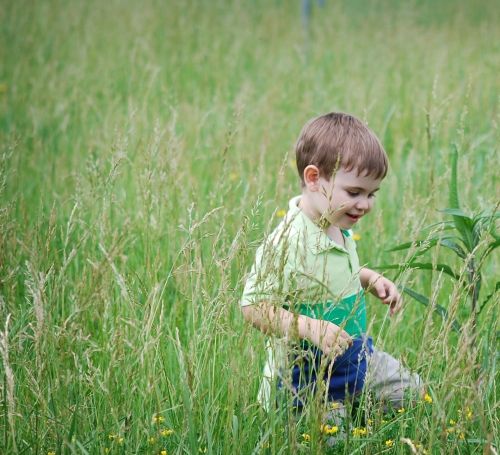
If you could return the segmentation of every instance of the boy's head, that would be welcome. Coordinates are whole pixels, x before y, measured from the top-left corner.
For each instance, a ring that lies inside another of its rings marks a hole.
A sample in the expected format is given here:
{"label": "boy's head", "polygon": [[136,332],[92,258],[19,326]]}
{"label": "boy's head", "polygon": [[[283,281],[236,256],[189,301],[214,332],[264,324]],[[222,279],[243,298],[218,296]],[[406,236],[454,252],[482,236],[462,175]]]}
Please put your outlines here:
{"label": "boy's head", "polygon": [[304,185],[304,169],[309,165],[315,165],[319,170],[321,177],[329,180],[336,171],[341,168],[347,171],[355,170],[358,175],[369,175],[378,179],[383,179],[386,175],[388,167],[388,161],[387,156],[380,142],[374,133],[362,122],[349,114],[332,112],[310,120],[303,128],[296,145],[296,160],[297,168],[303,187]]}
{"label": "boy's head", "polygon": [[387,172],[388,160],[385,151],[374,133],[359,120],[347,114],[339,113],[331,113],[316,118],[308,122],[303,129],[296,146],[297,167],[302,183],[302,197],[299,205],[305,214],[322,225],[324,221],[343,229],[350,229],[358,220],[371,211],[374,203],[375,194]]}

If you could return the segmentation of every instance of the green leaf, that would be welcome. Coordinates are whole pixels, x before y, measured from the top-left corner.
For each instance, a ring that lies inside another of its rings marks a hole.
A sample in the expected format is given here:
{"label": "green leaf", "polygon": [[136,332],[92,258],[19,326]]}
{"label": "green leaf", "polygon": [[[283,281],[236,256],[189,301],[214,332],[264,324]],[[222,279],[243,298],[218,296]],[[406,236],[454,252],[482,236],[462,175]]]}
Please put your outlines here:
{"label": "green leaf", "polygon": [[456,145],[454,145],[454,149],[452,153],[451,175],[449,201],[450,208],[443,211],[456,211],[456,213],[451,213],[454,221],[455,227],[460,234],[466,247],[469,252],[473,251],[476,245],[474,244],[472,231],[473,229],[471,218],[464,214],[460,209],[457,180],[458,152]]}
{"label": "green leaf", "polygon": [[[428,298],[405,286],[403,289],[404,292],[419,302],[426,306],[430,306],[430,302]],[[448,320],[449,318],[447,310],[439,304],[435,304],[433,307],[434,311],[438,313],[444,320]],[[455,320],[451,320],[451,326],[454,331],[459,332],[461,331],[461,325]]]}
{"label": "green leaf", "polygon": [[71,418],[70,431],[69,429],[68,440],[71,441],[72,441],[73,435],[75,434],[77,425],[77,405],[73,411]]}
{"label": "green leaf", "polygon": [[417,241],[403,243],[391,248],[384,251],[389,252],[399,251],[407,249],[411,247],[420,246],[425,242],[421,240],[417,240]]}
{"label": "green leaf", "polygon": [[451,173],[451,177],[449,199],[449,203],[450,207],[456,209],[460,209],[459,199],[458,195],[457,176],[458,152],[456,144],[454,144],[454,149],[452,153]]}
{"label": "green leaf", "polygon": [[456,216],[464,218],[472,222],[472,218],[460,209],[452,208],[446,208],[444,209],[440,209],[437,211],[444,213],[454,216]]}
{"label": "green leaf", "polygon": [[496,212],[484,213],[483,213],[474,217],[473,224],[473,233],[474,241],[478,244],[482,237],[485,232],[490,232],[495,238],[498,237],[494,235],[495,227],[495,220],[500,217],[500,212]]}
{"label": "green leaf", "polygon": [[500,281],[497,281],[494,289],[485,299],[482,303],[478,313],[480,314],[481,313],[483,309],[489,301],[500,289]]}
{"label": "green leaf", "polygon": [[427,240],[415,240],[417,241],[403,243],[384,251],[389,252],[399,251],[411,248],[411,247],[418,248],[424,246],[425,246],[424,252],[425,251],[426,251],[437,243],[437,239],[431,239]]}
{"label": "green leaf", "polygon": [[499,245],[500,247],[500,238],[494,241],[490,243],[489,243],[481,257],[480,262],[484,262],[482,261],[485,260],[491,252],[495,250]]}
{"label": "green leaf", "polygon": [[429,230],[441,225],[443,226],[442,230],[450,230],[455,228],[453,221],[447,220],[443,221],[442,221],[431,224],[426,226],[421,229],[424,230]]}
{"label": "green leaf", "polygon": [[460,276],[454,272],[448,265],[444,264],[421,263],[415,262],[407,262],[409,263],[395,264],[391,264],[375,266],[374,268],[382,270],[395,269],[397,270],[402,269],[413,269],[432,270],[436,270],[445,273],[459,282]]}
{"label": "green leaf", "polygon": [[414,257],[420,256],[430,249],[438,244],[443,246],[454,251],[460,258],[464,259],[466,258],[466,254],[461,246],[456,242],[452,240],[457,238],[454,236],[444,236],[440,238],[435,237],[425,240],[415,240],[417,241],[403,243],[384,251],[389,252],[400,251],[412,248],[421,248],[416,250],[413,256]]}
{"label": "green leaf", "polygon": [[439,243],[441,243],[439,244],[454,251],[460,258],[464,259],[466,258],[466,254],[462,248],[455,242],[449,239],[445,238],[446,239],[442,239]]}

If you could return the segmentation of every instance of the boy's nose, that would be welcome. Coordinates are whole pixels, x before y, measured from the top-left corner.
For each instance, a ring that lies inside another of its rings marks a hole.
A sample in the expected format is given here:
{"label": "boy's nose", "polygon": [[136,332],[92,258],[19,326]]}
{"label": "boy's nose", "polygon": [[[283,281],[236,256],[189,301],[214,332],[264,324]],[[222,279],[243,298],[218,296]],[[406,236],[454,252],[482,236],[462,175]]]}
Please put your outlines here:
{"label": "boy's nose", "polygon": [[356,206],[356,208],[360,210],[368,211],[370,208],[371,207],[370,202],[367,198],[361,198],[357,201]]}

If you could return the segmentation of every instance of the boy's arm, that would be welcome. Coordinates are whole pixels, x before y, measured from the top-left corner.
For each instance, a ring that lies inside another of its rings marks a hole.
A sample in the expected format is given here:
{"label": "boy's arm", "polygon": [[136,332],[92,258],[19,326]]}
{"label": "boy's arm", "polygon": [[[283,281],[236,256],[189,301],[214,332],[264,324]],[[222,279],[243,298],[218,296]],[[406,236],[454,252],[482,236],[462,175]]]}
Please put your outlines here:
{"label": "boy's arm", "polygon": [[399,311],[402,305],[402,298],[394,283],[380,274],[370,269],[363,267],[358,274],[363,288],[370,292],[378,298],[385,304],[390,305],[390,314],[391,316]]}
{"label": "boy's arm", "polygon": [[296,337],[308,340],[318,347],[327,355],[333,354],[335,356],[341,355],[352,343],[351,337],[343,330],[338,326],[327,321],[319,320],[302,315],[298,315],[275,305],[270,304],[267,302],[259,302],[261,303],[251,305],[243,306],[242,310],[245,320],[253,325],[264,333],[282,336]]}

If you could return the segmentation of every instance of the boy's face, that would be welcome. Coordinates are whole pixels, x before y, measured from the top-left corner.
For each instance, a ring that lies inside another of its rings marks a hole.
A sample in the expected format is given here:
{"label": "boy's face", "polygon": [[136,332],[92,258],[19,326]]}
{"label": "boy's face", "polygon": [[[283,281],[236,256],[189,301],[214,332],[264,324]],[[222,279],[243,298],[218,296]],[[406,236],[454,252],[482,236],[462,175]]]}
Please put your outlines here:
{"label": "boy's face", "polygon": [[323,216],[332,224],[342,229],[351,229],[357,222],[360,218],[369,213],[373,206],[376,192],[380,186],[381,180],[369,175],[358,175],[356,169],[348,171],[341,167],[332,178],[328,180],[322,177],[318,177],[316,186],[310,194],[313,209],[319,217]]}

